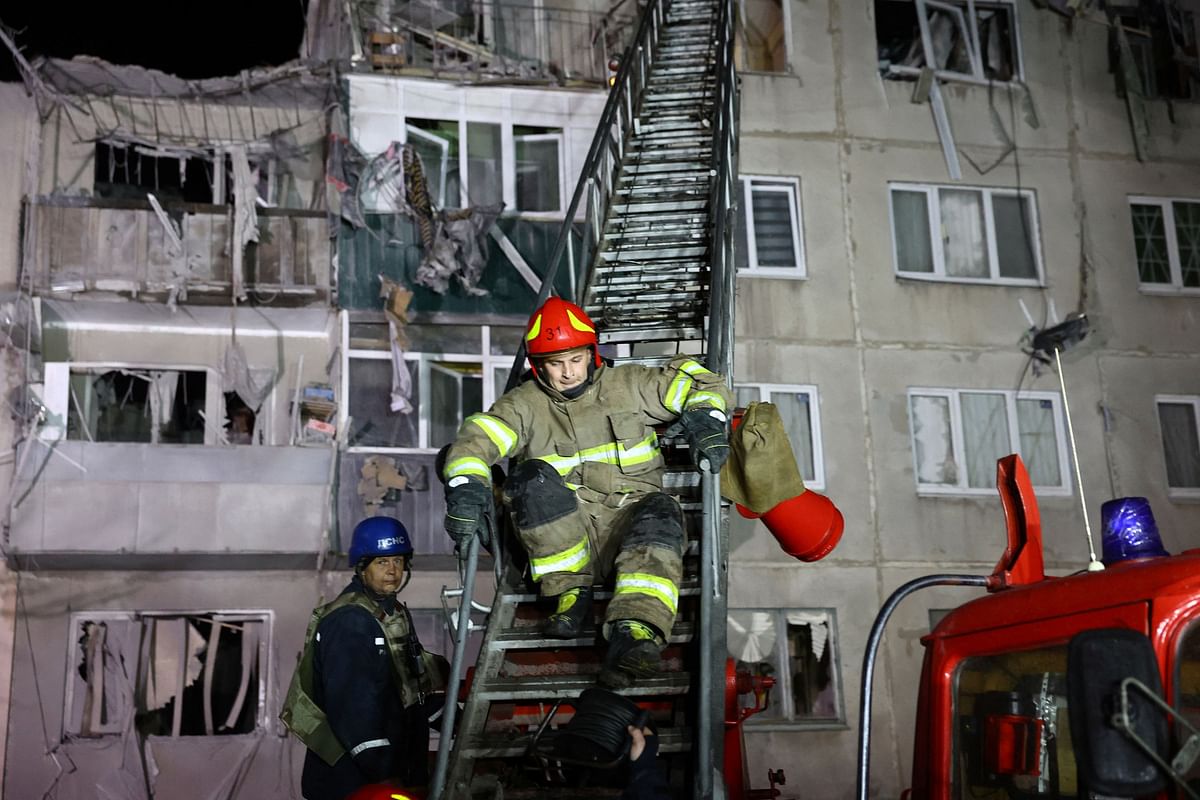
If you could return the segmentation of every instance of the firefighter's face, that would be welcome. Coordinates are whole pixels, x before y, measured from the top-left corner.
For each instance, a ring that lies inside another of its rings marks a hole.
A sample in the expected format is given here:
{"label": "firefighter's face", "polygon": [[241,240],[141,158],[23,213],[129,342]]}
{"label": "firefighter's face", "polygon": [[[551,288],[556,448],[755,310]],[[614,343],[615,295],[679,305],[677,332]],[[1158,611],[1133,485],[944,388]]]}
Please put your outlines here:
{"label": "firefighter's face", "polygon": [[376,557],[366,565],[362,572],[363,581],[367,588],[379,595],[387,595],[396,593],[400,588],[403,580],[406,558],[402,556],[386,557]]}
{"label": "firefighter's face", "polygon": [[587,347],[582,347],[549,356],[540,361],[547,380],[551,387],[561,392],[579,386],[587,379],[588,371],[588,363],[591,356],[591,349]]}

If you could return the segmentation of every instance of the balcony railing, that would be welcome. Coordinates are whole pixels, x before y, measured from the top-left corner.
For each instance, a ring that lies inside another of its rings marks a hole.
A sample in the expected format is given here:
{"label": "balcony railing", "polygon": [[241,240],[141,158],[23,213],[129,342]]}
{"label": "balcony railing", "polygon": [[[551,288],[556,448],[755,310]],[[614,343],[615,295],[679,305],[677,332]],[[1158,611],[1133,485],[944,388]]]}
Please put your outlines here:
{"label": "balcony railing", "polygon": [[[234,282],[233,208],[229,206],[181,203],[162,205],[162,215],[146,201],[106,200],[73,197],[43,196],[27,201],[22,265],[38,293],[78,293],[100,291],[158,295],[182,301],[193,294],[218,298],[230,296]],[[279,302],[306,303],[329,300],[331,284],[330,251],[327,216],[324,211],[258,208],[258,242],[247,245],[243,256],[241,284],[249,294]]]}
{"label": "balcony railing", "polygon": [[607,79],[609,55],[618,51],[629,22],[618,16],[571,8],[549,8],[540,3],[477,2],[457,4],[448,0],[377,0],[356,4],[357,28],[361,35],[361,57],[373,70],[396,74],[429,75],[472,80],[500,79],[555,82],[562,84],[602,84]]}

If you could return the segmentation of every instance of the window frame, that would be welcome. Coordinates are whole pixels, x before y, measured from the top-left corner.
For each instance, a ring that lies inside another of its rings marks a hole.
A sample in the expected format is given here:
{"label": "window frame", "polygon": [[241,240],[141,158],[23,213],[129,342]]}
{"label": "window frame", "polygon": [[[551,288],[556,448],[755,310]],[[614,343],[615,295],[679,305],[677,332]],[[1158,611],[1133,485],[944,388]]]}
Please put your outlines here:
{"label": "window frame", "polygon": [[1200,198],[1129,195],[1127,199],[1130,213],[1129,220],[1133,227],[1133,206],[1149,206],[1162,208],[1170,278],[1170,283],[1146,283],[1142,279],[1137,249],[1136,229],[1132,231],[1134,247],[1134,265],[1137,276],[1139,292],[1147,294],[1200,296],[1200,286],[1190,287],[1183,286],[1182,266],[1176,229],[1174,205],[1178,203],[1200,204]]}
{"label": "window frame", "polygon": [[[92,361],[67,361],[63,362],[46,362],[43,367],[44,395],[42,399],[46,406],[49,418],[41,425],[38,436],[44,441],[77,441],[90,444],[97,443],[87,439],[67,440],[67,422],[71,408],[71,391],[70,380],[72,372],[105,370],[205,372],[205,434],[203,443],[174,445],[170,442],[151,445],[156,447],[167,446],[195,447],[200,446],[224,446],[219,440],[217,431],[225,431],[225,422],[221,413],[224,406],[223,394],[225,389],[216,370],[210,366],[191,364],[149,364],[142,362]],[[273,444],[273,438],[271,409],[274,404],[275,388],[264,400],[261,422],[256,421],[256,429],[262,430],[267,444]],[[218,426],[210,421],[218,417],[222,417]]]}
{"label": "window frame", "polygon": [[[784,718],[774,719],[761,719],[759,715],[750,716],[744,723],[747,731],[845,730],[849,728],[844,687],[842,679],[840,635],[836,607],[763,607],[749,607],[729,608],[727,613],[741,612],[764,613],[770,614],[776,631],[774,653],[777,664],[786,665],[791,657],[788,651],[787,618],[788,613],[825,614],[830,628],[826,646],[830,651],[831,682],[834,688],[834,697],[836,714],[835,718],[797,718],[792,689],[792,677],[789,669],[780,669],[775,676],[776,682],[771,695],[782,698]],[[727,652],[728,657],[737,660],[732,653]]]}
{"label": "window frame", "polygon": [[[73,611],[68,615],[66,651],[67,656],[60,735],[60,742],[78,738],[97,739],[123,735],[123,731],[117,724],[90,737],[81,737],[75,714],[75,665],[80,663],[79,637],[75,634],[82,623],[89,621],[98,622],[124,622],[142,626],[146,620],[170,619],[209,616],[215,621],[230,622],[256,621],[262,624],[262,634],[258,643],[257,689],[250,685],[246,695],[247,700],[257,703],[254,730],[246,733],[214,734],[182,734],[157,735],[153,738],[179,740],[201,738],[233,738],[258,735],[271,730],[271,721],[267,710],[273,706],[275,690],[273,672],[276,666],[271,660],[274,644],[275,611],[270,609],[192,609],[179,611],[154,610],[150,611],[121,611],[117,610]],[[141,666],[139,652],[134,660],[132,681],[135,693],[140,691]]]}
{"label": "window frame", "polygon": [[[1041,231],[1035,192],[1029,189],[960,185],[890,182],[888,186],[888,209],[894,274],[898,279],[980,285],[1027,286],[1045,286],[1045,274],[1041,244]],[[982,206],[989,277],[977,278],[947,275],[945,265],[944,237],[940,235],[940,194],[942,190],[959,191],[979,191],[982,195]],[[1020,197],[1030,205],[1030,238],[1033,259],[1037,274],[1036,279],[1001,277],[995,223],[993,196]],[[896,192],[923,193],[926,197],[929,242],[933,260],[933,273],[902,271],[897,233],[894,197]]]}
{"label": "window frame", "polygon": [[[479,354],[423,351],[404,351],[405,362],[418,362],[417,393],[414,404],[414,413],[418,414],[417,435],[418,447],[388,447],[369,445],[346,445],[346,453],[413,454],[435,454],[440,448],[429,444],[431,427],[430,406],[431,379],[430,374],[436,362],[462,363],[480,365],[482,389],[482,410],[486,411],[504,391],[495,387],[494,370],[500,367],[510,371],[516,354],[492,354],[491,349],[491,325],[483,324],[479,326],[481,348]],[[348,312],[341,311],[341,372],[339,380],[338,430],[347,436],[351,393],[349,373],[350,359],[391,361],[391,350],[350,348],[350,321]]]}
{"label": "window frame", "polygon": [[[1155,417],[1158,423],[1158,431],[1160,439],[1160,448],[1168,497],[1175,500],[1200,500],[1200,487],[1174,487],[1169,484],[1169,470],[1166,458],[1166,451],[1165,442],[1161,441],[1162,431],[1161,404],[1182,404],[1191,405],[1197,428],[1197,434],[1200,439],[1200,395],[1156,394],[1154,398],[1155,408]],[[1200,440],[1196,444],[1200,448]]]}
{"label": "window frame", "polygon": [[812,481],[805,480],[805,488],[823,492],[826,488],[826,476],[823,453],[823,439],[821,427],[820,400],[818,387],[813,384],[788,384],[745,381],[735,381],[733,387],[735,392],[739,389],[759,389],[759,402],[771,402],[771,393],[784,393],[805,394],[808,398],[808,404],[810,415],[809,423],[811,435],[810,445],[813,455],[813,467],[814,477]]}
{"label": "window frame", "polygon": [[[511,161],[512,166],[511,207],[515,213],[527,216],[552,216],[560,218],[564,216],[566,211],[565,168],[565,135],[563,129],[542,133],[512,134]],[[534,143],[553,141],[556,145],[558,188],[558,209],[529,210],[520,208],[517,202],[517,144],[528,142]],[[504,190],[507,204],[510,187],[505,186]]]}
{"label": "window frame", "polygon": [[[738,276],[780,278],[799,280],[807,278],[800,181],[799,177],[756,175],[740,175],[743,211],[742,222],[745,227],[747,251],[747,265],[738,270]],[[792,227],[792,241],[795,266],[789,267],[762,266],[758,263],[756,238],[754,230],[753,191],[757,188],[770,192],[785,194],[788,198]],[[768,185],[755,187],[755,183]]]}
{"label": "window frame", "polygon": [[[964,35],[963,40],[968,45],[968,56],[972,65],[972,74],[940,69],[934,70],[934,75],[941,80],[979,85],[1014,88],[1023,86],[1026,80],[1018,3],[1013,0],[981,0],[981,4],[990,7],[1006,6],[1011,18],[1013,77],[1010,81],[1000,81],[988,78],[983,69],[978,24],[975,12],[977,5],[976,0],[912,0],[919,29],[918,39],[927,64],[931,62],[932,39],[929,24],[929,8],[952,14]],[[918,77],[925,69],[906,65],[889,64],[888,74]]]}
{"label": "window frame", "polygon": [[[937,387],[910,387],[906,393],[906,412],[909,424],[909,439],[917,496],[995,496],[995,486],[972,487],[967,484],[968,474],[964,449],[965,445],[960,396],[967,394],[1004,395],[1006,418],[1008,424],[1010,453],[1020,453],[1020,435],[1016,405],[1018,400],[1047,400],[1051,402],[1055,427],[1055,437],[1060,477],[1059,485],[1034,485],[1038,495],[1070,497],[1074,494],[1062,396],[1055,392],[976,388],[964,389]],[[920,466],[918,461],[912,405],[914,396],[931,397],[943,397],[948,400],[951,432],[951,451],[960,476],[956,485],[923,483],[919,479]]]}

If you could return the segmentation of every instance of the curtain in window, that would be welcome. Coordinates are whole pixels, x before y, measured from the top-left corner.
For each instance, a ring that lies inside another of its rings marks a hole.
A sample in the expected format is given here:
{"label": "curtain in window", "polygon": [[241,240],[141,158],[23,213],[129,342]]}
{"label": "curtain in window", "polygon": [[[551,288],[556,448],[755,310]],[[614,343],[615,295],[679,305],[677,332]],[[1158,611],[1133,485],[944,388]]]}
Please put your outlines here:
{"label": "curtain in window", "polygon": [[942,189],[939,193],[945,271],[947,275],[958,277],[985,278],[989,276],[987,257],[986,234],[981,191]]}
{"label": "curtain in window", "polygon": [[1194,406],[1189,403],[1159,403],[1159,416],[1167,467],[1168,485],[1172,488],[1200,488],[1200,437],[1198,433]]}
{"label": "curtain in window", "polygon": [[967,465],[968,485],[973,488],[986,488],[994,485],[997,459],[1011,452],[1011,441],[1009,433],[1005,396],[1001,394],[979,393],[964,393],[960,395],[964,444],[964,457]]}
{"label": "curtain in window", "polygon": [[1034,258],[1033,225],[1030,218],[1031,204],[1028,198],[1011,195],[993,194],[992,201],[1000,275],[1006,278],[1037,279],[1036,263]]}
{"label": "curtain in window", "polygon": [[768,661],[774,663],[777,632],[773,613],[765,611],[752,611],[730,610],[728,614],[727,636],[729,653],[738,660],[749,663]]}
{"label": "curtain in window", "polygon": [[1174,206],[1175,225],[1180,262],[1182,285],[1186,287],[1200,287],[1200,203],[1192,203],[1176,202]]}
{"label": "curtain in window", "polygon": [[500,125],[468,122],[467,127],[468,183],[469,206],[490,206],[503,204],[501,140]]}
{"label": "curtain in window", "polygon": [[1020,454],[1034,486],[1059,486],[1062,482],[1062,474],[1059,460],[1053,403],[1046,399],[1018,399],[1016,403],[1017,409],[1017,425],[1019,434]]}
{"label": "curtain in window", "polygon": [[898,270],[902,272],[933,273],[934,269],[932,250],[930,239],[927,195],[923,192],[895,190],[891,193],[893,210],[893,222],[895,230]]}
{"label": "curtain in window", "polygon": [[176,390],[179,384],[180,373],[176,371],[151,371],[146,378],[149,384],[149,408],[151,416],[151,443],[156,444],[160,443],[161,429],[170,423],[174,411]]}
{"label": "curtain in window", "polygon": [[957,472],[953,454],[949,402],[948,398],[940,396],[918,396],[911,397],[911,412],[918,483],[928,484],[945,484],[954,485],[958,483]]}
{"label": "curtain in window", "polygon": [[520,211],[560,211],[559,184],[559,138],[515,136],[515,156],[516,204]]}
{"label": "curtain in window", "polygon": [[811,425],[810,398],[806,393],[772,392],[770,401],[777,406],[781,419],[788,434],[795,457],[803,478],[807,483],[815,479],[813,444],[813,434]]}
{"label": "curtain in window", "polygon": [[1143,205],[1131,205],[1131,211],[1139,280],[1143,283],[1170,283],[1170,270],[1163,209],[1159,206]]}
{"label": "curtain in window", "polygon": [[795,251],[795,234],[793,229],[790,197],[792,190],[790,186],[768,188],[756,184],[752,186],[752,208],[757,259],[758,267],[798,267]]}

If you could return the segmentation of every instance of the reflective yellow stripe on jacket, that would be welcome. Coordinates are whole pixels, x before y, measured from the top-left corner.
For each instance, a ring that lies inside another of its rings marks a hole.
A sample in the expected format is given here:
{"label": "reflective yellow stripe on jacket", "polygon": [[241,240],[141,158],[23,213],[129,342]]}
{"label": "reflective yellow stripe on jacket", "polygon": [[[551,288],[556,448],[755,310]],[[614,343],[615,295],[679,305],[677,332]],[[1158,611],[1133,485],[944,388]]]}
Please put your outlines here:
{"label": "reflective yellow stripe on jacket", "polygon": [[590,563],[590,554],[586,535],[579,543],[568,549],[542,557],[530,559],[531,571],[534,582],[538,581],[547,574],[563,572],[577,573]]}
{"label": "reflective yellow stripe on jacket", "polygon": [[491,481],[491,471],[489,465],[481,459],[473,457],[463,457],[448,464],[445,469],[445,479],[449,479],[461,475],[473,475],[478,476],[489,482]]}
{"label": "reflective yellow stripe on jacket", "polygon": [[719,393],[704,391],[691,393],[691,388],[694,382],[693,376],[713,373],[694,360],[689,360],[680,364],[678,373],[669,385],[662,399],[664,407],[677,414],[686,409],[701,406],[710,406],[725,411],[727,406],[724,399]]}
{"label": "reflective yellow stripe on jacket", "polygon": [[617,579],[614,595],[631,594],[645,594],[661,601],[674,615],[677,611],[679,592],[674,583],[667,579],[649,574],[637,573],[623,574]]}
{"label": "reflective yellow stripe on jacket", "polygon": [[472,423],[481,428],[498,450],[500,459],[511,454],[517,443],[518,435],[514,430],[498,418],[485,414],[475,414],[468,417],[466,421]]}
{"label": "reflective yellow stripe on jacket", "polygon": [[536,458],[549,464],[562,476],[566,476],[575,468],[586,462],[598,462],[626,467],[651,461],[659,454],[657,434],[652,431],[650,435],[629,449],[617,441],[582,450],[573,455],[560,455],[556,454],[535,456]]}

